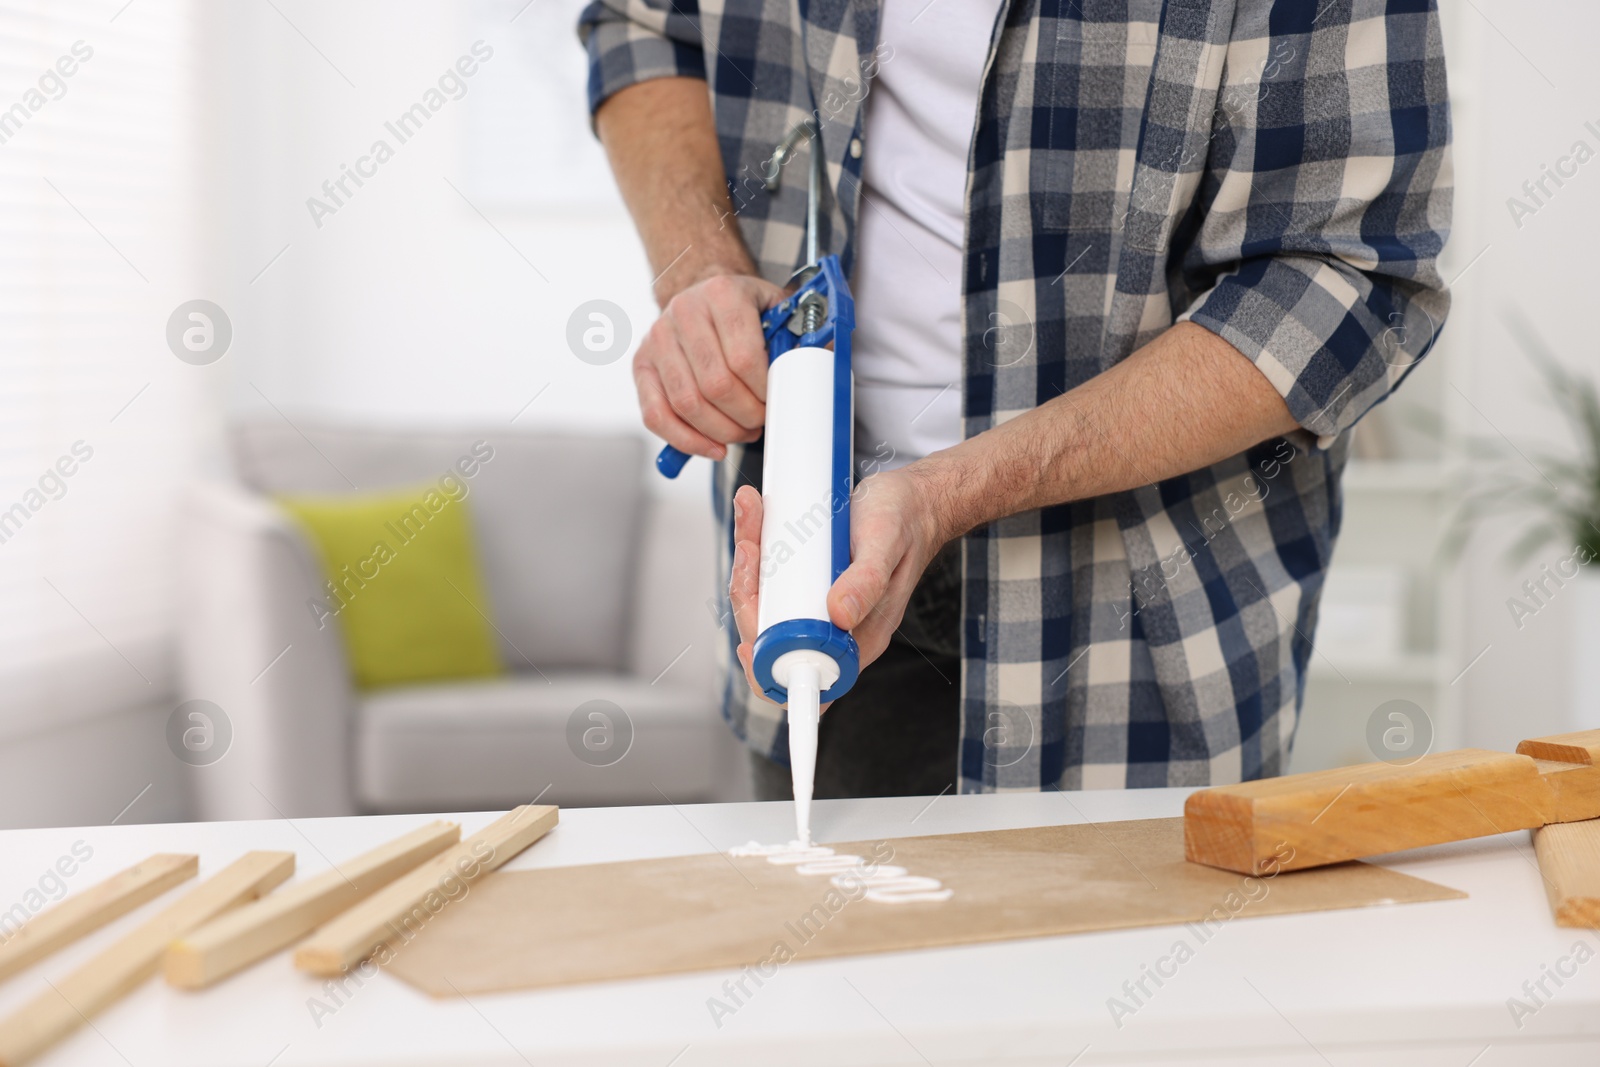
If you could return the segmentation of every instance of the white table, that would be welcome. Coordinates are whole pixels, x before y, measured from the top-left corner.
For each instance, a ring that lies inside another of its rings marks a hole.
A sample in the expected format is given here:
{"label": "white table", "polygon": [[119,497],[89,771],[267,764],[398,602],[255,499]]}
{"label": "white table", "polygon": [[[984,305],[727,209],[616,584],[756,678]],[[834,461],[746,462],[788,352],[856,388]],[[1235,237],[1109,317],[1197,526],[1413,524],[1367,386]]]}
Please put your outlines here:
{"label": "white table", "polygon": [[[1107,1002],[1188,933],[1171,927],[788,964],[718,1028],[706,1003],[733,973],[713,972],[538,992],[435,1001],[384,973],[335,997],[280,955],[204,993],[184,993],[152,980],[39,1062],[127,1067],[307,1067],[311,1065],[623,1064],[641,1067],[810,1064],[1270,1064],[1483,1067],[1600,1063],[1600,935],[1553,926],[1526,833],[1407,853],[1385,861],[1394,868],[1468,892],[1470,899],[1295,916],[1235,919],[1218,931],[1119,1028]],[[28,830],[0,833],[0,908],[9,907],[79,840],[94,851],[68,884],[75,892],[154,851],[197,851],[203,878],[251,847],[295,850],[304,876],[436,816],[393,817]],[[1186,790],[819,802],[815,818],[819,839],[843,840],[1178,815]],[[563,811],[560,827],[510,865],[517,869],[698,853],[753,840],[782,840],[793,830],[789,805],[740,804]],[[0,1011],[9,1012],[137,920],[130,916],[0,986]],[[1592,955],[1517,1025],[1507,1004],[1582,941]],[[453,815],[471,832],[491,816]],[[313,997],[335,1010],[314,1020]]]}

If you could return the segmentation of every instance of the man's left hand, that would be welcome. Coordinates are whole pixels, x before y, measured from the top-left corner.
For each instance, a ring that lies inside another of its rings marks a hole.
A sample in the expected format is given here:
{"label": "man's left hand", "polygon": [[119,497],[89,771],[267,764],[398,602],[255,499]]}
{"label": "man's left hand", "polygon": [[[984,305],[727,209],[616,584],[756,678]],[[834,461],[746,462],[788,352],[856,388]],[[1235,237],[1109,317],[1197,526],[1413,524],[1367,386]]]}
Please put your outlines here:
{"label": "man's left hand", "polygon": [[[863,670],[885,651],[920,577],[946,540],[936,519],[934,503],[921,480],[908,468],[871,475],[856,486],[851,503],[851,564],[832,586],[826,601],[831,622],[855,636]],[[758,633],[760,547],[763,512],[761,495],[747,485],[735,494],[735,552],[730,585],[730,599],[740,639],[737,651],[751,687],[759,693],[753,674],[753,643]]]}

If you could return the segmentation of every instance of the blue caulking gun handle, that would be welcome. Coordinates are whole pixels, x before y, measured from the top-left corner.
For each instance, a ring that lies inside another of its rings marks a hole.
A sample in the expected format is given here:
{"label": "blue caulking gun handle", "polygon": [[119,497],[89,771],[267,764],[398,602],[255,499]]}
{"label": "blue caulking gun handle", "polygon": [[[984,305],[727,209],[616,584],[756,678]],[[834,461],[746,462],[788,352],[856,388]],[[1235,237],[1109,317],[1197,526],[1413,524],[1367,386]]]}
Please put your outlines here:
{"label": "blue caulking gun handle", "polygon": [[655,461],[658,471],[667,478],[673,479],[678,476],[690,458],[690,455],[668,444],[661,450]]}
{"label": "blue caulking gun handle", "polygon": [[[821,270],[786,299],[762,315],[763,334],[768,346],[769,363],[778,356],[796,346],[798,342],[787,330],[787,323],[801,294],[813,289],[824,288],[830,297],[834,296],[831,279],[839,274],[836,256],[825,257],[833,262],[833,271]],[[690,459],[690,455],[668,444],[661,450],[656,459],[656,467],[661,474],[670,479],[676,478]]]}

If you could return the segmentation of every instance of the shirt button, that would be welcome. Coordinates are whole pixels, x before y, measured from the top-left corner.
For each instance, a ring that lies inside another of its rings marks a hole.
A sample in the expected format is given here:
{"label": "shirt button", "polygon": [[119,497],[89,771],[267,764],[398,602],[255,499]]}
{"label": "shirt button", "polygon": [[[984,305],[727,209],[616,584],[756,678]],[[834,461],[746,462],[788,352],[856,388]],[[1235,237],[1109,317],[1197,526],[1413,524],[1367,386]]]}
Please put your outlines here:
{"label": "shirt button", "polygon": [[850,154],[852,158],[860,158],[862,153],[862,141],[858,136],[852,139],[849,148]]}

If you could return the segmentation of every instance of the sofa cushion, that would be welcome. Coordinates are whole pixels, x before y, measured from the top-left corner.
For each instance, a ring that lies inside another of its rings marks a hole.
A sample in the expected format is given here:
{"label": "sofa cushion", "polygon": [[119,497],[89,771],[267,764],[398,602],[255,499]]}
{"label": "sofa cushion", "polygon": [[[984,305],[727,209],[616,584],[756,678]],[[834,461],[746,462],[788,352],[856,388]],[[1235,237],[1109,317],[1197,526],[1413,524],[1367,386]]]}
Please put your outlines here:
{"label": "sofa cushion", "polygon": [[499,675],[504,671],[489,617],[467,498],[455,499],[428,484],[410,491],[280,497],[277,502],[296,519],[316,547],[327,583],[316,607],[319,624],[333,620],[342,634],[355,684],[367,689],[415,682]]}
{"label": "sofa cushion", "polygon": [[450,479],[466,488],[471,500],[479,550],[503,661],[514,670],[623,669],[625,662],[643,492],[644,444],[637,436],[540,433],[513,430],[417,431],[322,425],[298,419],[295,427],[280,421],[243,423],[230,431],[236,469],[246,485],[264,494],[282,495],[382,490]]}
{"label": "sofa cushion", "polygon": [[356,795],[369,810],[476,810],[508,807],[543,794],[544,801],[568,805],[679,802],[709,799],[716,787],[713,755],[725,729],[711,700],[700,686],[686,687],[604,672],[547,672],[548,681],[536,675],[408,687],[367,694],[357,708],[354,740]]}

